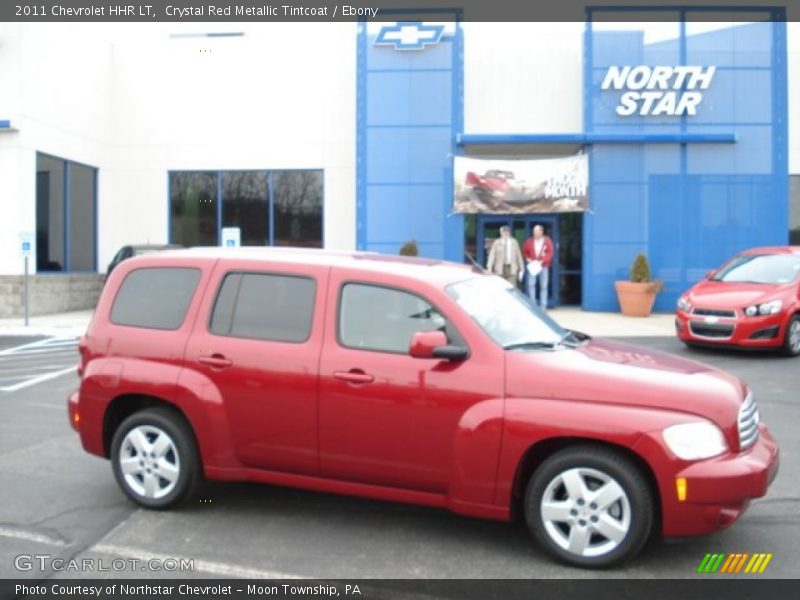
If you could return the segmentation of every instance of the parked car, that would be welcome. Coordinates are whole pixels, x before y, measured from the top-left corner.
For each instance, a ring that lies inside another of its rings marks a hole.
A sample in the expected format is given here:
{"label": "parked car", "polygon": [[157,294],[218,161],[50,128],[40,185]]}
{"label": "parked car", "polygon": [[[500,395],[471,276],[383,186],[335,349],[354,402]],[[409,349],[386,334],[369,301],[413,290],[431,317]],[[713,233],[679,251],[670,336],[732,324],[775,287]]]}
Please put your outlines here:
{"label": "parked car", "polygon": [[678,338],[690,345],[737,346],[747,348],[765,348],[778,349],[789,355],[800,356],[800,246],[754,248],[738,254],[682,295],[678,300],[675,325]]}
{"label": "parked car", "polygon": [[168,244],[138,244],[136,245],[126,245],[120,248],[112,260],[107,267],[106,278],[120,262],[133,257],[169,249],[176,249],[182,247],[178,245]]}
{"label": "parked car", "polygon": [[482,201],[494,204],[496,200],[500,200],[512,192],[521,191],[523,187],[522,183],[517,181],[513,172],[500,170],[487,170],[482,176],[474,172],[468,172],[465,178],[465,182],[467,186],[473,189],[475,193]]}
{"label": "parked car", "polygon": [[464,515],[501,520],[523,517],[534,537],[556,558],[585,567],[607,567],[636,555],[651,534],[673,537],[703,534],[727,527],[743,514],[751,499],[764,495],[778,468],[778,446],[760,419],[755,397],[746,384],[730,374],[675,356],[565,330],[504,280],[464,265],[407,257],[269,248],[171,250],[122,262],[109,278],[85,336],[80,341],[80,387],[68,398],[69,418],[87,452],[110,459],[115,478],[125,494],[142,507],[169,509],[192,496],[203,479],[253,481],[445,508]]}

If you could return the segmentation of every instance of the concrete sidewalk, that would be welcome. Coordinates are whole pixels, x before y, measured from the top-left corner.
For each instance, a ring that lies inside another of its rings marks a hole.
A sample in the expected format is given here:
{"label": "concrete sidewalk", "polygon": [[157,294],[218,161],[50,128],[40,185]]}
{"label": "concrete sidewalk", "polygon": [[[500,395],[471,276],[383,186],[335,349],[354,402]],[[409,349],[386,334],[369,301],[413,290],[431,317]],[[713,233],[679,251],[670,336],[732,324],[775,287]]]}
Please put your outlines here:
{"label": "concrete sidewalk", "polygon": [[64,337],[81,336],[85,332],[93,314],[93,310],[78,311],[30,317],[28,327],[24,327],[24,320],[20,318],[10,318],[0,319],[0,336],[49,336]]}
{"label": "concrete sidewalk", "polygon": [[[547,313],[564,327],[599,337],[635,337],[668,336],[674,335],[674,316],[670,314],[655,314],[645,318],[625,317],[618,313],[585,312],[576,308],[558,308]],[[93,310],[86,310],[49,315],[31,317],[29,327],[24,327],[22,318],[0,319],[0,336],[79,336],[84,333],[93,314]]]}

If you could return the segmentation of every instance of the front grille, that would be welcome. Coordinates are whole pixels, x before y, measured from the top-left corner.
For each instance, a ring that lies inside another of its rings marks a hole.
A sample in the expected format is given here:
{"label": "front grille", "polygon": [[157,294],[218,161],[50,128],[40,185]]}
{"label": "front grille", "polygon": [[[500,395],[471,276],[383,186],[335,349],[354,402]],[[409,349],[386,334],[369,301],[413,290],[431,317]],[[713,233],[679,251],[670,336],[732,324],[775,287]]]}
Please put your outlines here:
{"label": "front grille", "polygon": [[712,316],[728,318],[735,318],[736,316],[735,311],[731,310],[723,309],[697,308],[693,310],[693,315],[704,316]]}
{"label": "front grille", "polygon": [[760,420],[758,409],[753,393],[751,391],[746,398],[739,411],[738,418],[738,426],[740,450],[745,450],[751,447],[757,441],[759,434],[758,427]]}
{"label": "front grille", "polygon": [[722,339],[729,338],[732,336],[735,327],[731,324],[724,324],[714,323],[714,324],[698,322],[690,322],[689,324],[692,334],[701,337]]}

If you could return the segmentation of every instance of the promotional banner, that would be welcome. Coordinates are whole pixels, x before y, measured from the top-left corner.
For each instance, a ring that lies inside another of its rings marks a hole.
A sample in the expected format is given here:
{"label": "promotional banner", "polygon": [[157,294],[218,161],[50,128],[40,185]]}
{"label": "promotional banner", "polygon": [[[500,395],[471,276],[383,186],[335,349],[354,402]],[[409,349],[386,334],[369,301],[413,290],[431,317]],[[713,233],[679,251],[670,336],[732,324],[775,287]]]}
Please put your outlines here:
{"label": "promotional banner", "polygon": [[458,213],[482,213],[501,214],[579,212],[588,210],[588,157],[584,153],[568,157],[545,159],[509,160],[482,159],[463,157],[455,157],[454,171],[455,181],[454,211]]}

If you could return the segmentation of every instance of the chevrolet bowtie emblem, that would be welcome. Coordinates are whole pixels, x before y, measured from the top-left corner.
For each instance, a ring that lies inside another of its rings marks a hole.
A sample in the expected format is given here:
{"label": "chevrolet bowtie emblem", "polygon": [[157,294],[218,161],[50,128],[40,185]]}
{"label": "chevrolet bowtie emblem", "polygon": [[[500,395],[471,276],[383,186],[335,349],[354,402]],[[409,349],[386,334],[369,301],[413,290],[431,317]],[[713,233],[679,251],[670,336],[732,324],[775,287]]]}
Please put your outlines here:
{"label": "chevrolet bowtie emblem", "polygon": [[418,22],[398,22],[397,24],[384,26],[380,31],[374,42],[374,46],[392,46],[397,50],[421,50],[426,46],[438,44],[441,40],[444,32],[444,25],[428,25]]}

